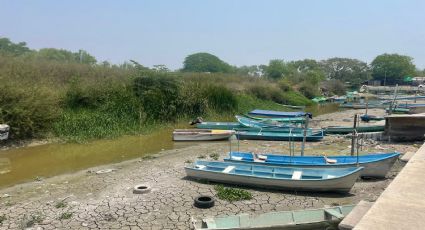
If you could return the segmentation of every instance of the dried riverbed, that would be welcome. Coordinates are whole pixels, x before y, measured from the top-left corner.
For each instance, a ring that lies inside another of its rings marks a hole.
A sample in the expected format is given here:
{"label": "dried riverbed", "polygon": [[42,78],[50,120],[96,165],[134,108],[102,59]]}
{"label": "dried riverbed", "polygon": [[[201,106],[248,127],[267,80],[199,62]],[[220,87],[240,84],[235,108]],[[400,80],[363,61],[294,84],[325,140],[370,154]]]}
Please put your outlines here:
{"label": "dried riverbed", "polygon": [[[193,199],[200,194],[215,196],[214,184],[201,183],[187,179],[183,168],[186,163],[201,158],[211,159],[217,157],[224,158],[230,146],[228,142],[212,142],[197,144],[181,149],[163,151],[155,155],[115,164],[90,169],[71,174],[63,175],[23,184],[0,190],[0,229],[19,229],[30,227],[37,229],[189,229],[191,217],[199,218],[220,215],[231,215],[241,213],[260,213],[279,210],[290,210],[321,207],[328,205],[356,203],[362,199],[374,201],[402,168],[400,161],[395,164],[387,179],[381,180],[359,180],[349,194],[326,194],[274,191],[251,188],[243,188],[253,193],[253,200],[229,202],[216,199],[216,205],[210,209],[198,209],[193,206]],[[307,143],[306,154],[318,153],[335,154],[345,154],[349,152],[350,139],[334,136],[317,143]],[[233,149],[238,148],[242,151],[251,150],[258,152],[288,152],[288,142],[243,141],[238,144],[234,141],[231,145]],[[362,151],[416,151],[420,143],[397,144],[370,142]],[[133,186],[139,184],[146,184],[152,187],[152,192],[145,194],[132,194]],[[110,172],[99,174],[95,173],[102,169],[114,169]]]}

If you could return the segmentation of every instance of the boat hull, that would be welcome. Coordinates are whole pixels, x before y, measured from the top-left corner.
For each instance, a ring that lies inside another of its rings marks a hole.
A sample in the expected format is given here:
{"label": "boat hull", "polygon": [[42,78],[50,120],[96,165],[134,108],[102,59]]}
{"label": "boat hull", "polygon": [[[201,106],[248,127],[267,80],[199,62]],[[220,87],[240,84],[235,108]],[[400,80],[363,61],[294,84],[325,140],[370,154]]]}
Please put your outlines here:
{"label": "boat hull", "polygon": [[[241,132],[237,132],[236,135],[237,136],[239,140],[256,140],[277,141],[303,141],[304,136],[303,138],[302,132],[299,132],[291,134],[287,133],[269,132],[258,132],[248,131],[245,131]],[[311,142],[315,141],[319,141],[323,139],[323,135],[322,132],[317,132],[319,133],[314,133],[306,136],[306,141]]]}
{"label": "boat hull", "polygon": [[[304,163],[294,162],[298,160],[292,160],[292,164],[289,159],[288,161],[275,162],[259,161],[254,161],[251,159],[235,157],[231,157],[223,159],[226,161],[248,163],[263,165],[269,165],[290,167],[311,168],[327,168],[331,167],[338,168],[357,167],[357,162],[350,163],[338,164],[318,164],[303,162]],[[361,162],[360,160],[359,166],[364,168],[361,172],[360,176],[362,177],[385,178],[387,173],[389,172],[395,162],[398,158],[399,154],[395,153],[383,159],[370,162]],[[329,155],[329,159],[336,159],[338,163],[338,157],[330,157]],[[305,159],[312,158],[319,158],[306,156]],[[265,156],[269,156],[269,154],[265,154]],[[290,156],[286,156],[284,157],[290,158]],[[239,156],[238,154],[235,156]],[[297,157],[298,159],[301,157]],[[323,159],[325,158],[319,157]]]}
{"label": "boat hull", "polygon": [[[345,134],[352,133],[353,131],[353,127],[349,127],[337,126],[335,127],[328,127],[324,129],[326,134]],[[384,125],[380,125],[376,126],[360,126],[356,128],[357,130],[357,132],[375,132],[384,131]]]}
{"label": "boat hull", "polygon": [[[357,179],[360,175],[363,168],[355,168],[342,171],[339,169],[334,169],[330,168],[319,171],[315,169],[303,169],[295,167],[275,167],[267,166],[254,172],[248,172],[248,174],[225,172],[226,167],[222,172],[220,168],[216,171],[209,169],[201,169],[194,166],[199,164],[213,164],[212,168],[217,168],[214,164],[224,165],[236,168],[235,171],[241,171],[238,167],[259,167],[249,164],[245,164],[218,162],[207,162],[199,163],[199,161],[190,167],[185,167],[185,170],[188,177],[229,184],[244,185],[264,188],[264,187],[281,190],[309,191],[322,192],[349,192]],[[309,178],[313,176],[321,179],[304,179],[279,178],[278,175],[282,175],[280,170],[289,171],[293,172],[298,171]],[[324,180],[320,175],[327,177]],[[327,175],[336,175],[331,177]],[[207,168],[210,166],[202,166]]]}
{"label": "boat hull", "polygon": [[261,214],[242,214],[234,216],[231,216],[207,218],[197,221],[192,220],[193,228],[198,230],[237,229],[262,230],[269,229],[289,230],[312,229],[329,229],[331,226],[337,229],[337,224],[347,215],[352,211],[355,205],[345,205],[343,206],[338,206],[326,208],[289,211],[270,212]]}
{"label": "boat hull", "polygon": [[195,170],[190,168],[185,168],[187,176],[194,178],[223,183],[228,184],[245,185],[264,188],[265,187],[273,189],[282,190],[308,191],[323,192],[337,192],[346,193],[350,191],[356,180],[360,175],[360,171],[343,178],[334,179],[326,181],[307,181],[295,180],[283,181],[275,180],[252,177],[247,177],[239,175],[227,174],[223,174],[214,172],[204,171]]}
{"label": "boat hull", "polygon": [[185,130],[181,131],[173,132],[173,140],[176,141],[213,141],[226,140],[230,138],[231,136],[235,134],[235,133],[236,132],[227,130],[222,132],[216,133],[215,132],[210,130],[205,131],[201,131],[193,130],[195,131],[189,130]]}

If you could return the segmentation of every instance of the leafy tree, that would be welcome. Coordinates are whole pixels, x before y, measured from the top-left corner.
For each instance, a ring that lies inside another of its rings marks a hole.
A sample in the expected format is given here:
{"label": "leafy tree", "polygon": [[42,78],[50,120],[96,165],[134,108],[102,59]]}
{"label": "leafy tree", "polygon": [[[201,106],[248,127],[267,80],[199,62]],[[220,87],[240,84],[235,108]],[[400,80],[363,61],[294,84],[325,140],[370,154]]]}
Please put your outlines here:
{"label": "leafy tree", "polygon": [[290,67],[282,60],[279,59],[269,60],[269,64],[265,69],[265,75],[270,78],[273,79],[279,79],[291,72]]}
{"label": "leafy tree", "polygon": [[343,58],[339,58],[335,57],[336,58],[332,58],[325,60],[321,61],[321,65],[324,72],[327,78],[331,80],[338,80],[344,82],[349,82],[351,86],[358,86],[364,81],[368,80],[370,75],[368,64],[356,59]]}
{"label": "leafy tree", "polygon": [[416,67],[413,63],[413,58],[404,55],[394,54],[383,54],[376,57],[371,63],[372,73],[373,78],[379,80],[383,80],[387,83],[392,84],[402,81],[405,76],[415,74]]}
{"label": "leafy tree", "polygon": [[87,52],[83,50],[79,50],[79,52],[75,52],[75,53],[64,49],[48,48],[43,48],[36,52],[35,52],[31,55],[30,56],[34,58],[44,60],[61,62],[70,63],[77,63],[88,64],[92,65],[97,63],[96,59],[91,55]]}
{"label": "leafy tree", "polygon": [[232,72],[233,68],[227,63],[218,58],[218,57],[208,53],[196,53],[190,55],[186,57],[183,64],[184,64],[182,71],[185,72],[209,72],[213,73],[218,72],[227,73]]}
{"label": "leafy tree", "polygon": [[0,54],[7,54],[15,56],[18,56],[27,53],[32,51],[25,45],[28,45],[24,42],[15,43],[11,42],[9,38],[1,37],[0,38]]}
{"label": "leafy tree", "polygon": [[165,65],[161,64],[159,65],[155,65],[153,66],[153,70],[159,72],[170,72],[170,68],[169,70],[168,67]]}
{"label": "leafy tree", "polygon": [[322,71],[322,69],[320,65],[316,60],[312,59],[305,59],[303,60],[293,61],[289,63],[297,72],[301,72],[316,71]]}

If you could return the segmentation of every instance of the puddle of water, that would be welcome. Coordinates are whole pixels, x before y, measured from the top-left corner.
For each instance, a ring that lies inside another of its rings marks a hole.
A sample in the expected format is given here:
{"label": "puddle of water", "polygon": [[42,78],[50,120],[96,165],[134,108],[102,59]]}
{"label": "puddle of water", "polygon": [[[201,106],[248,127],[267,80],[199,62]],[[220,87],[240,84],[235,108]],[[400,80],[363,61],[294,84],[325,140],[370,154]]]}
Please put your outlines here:
{"label": "puddle of water", "polygon": [[65,144],[58,143],[22,148],[12,149],[0,152],[0,188],[35,179],[37,177],[47,177],[80,170],[99,165],[113,163],[136,158],[147,154],[156,153],[162,150],[166,150],[185,147],[195,143],[173,143],[171,135],[172,129],[164,129],[148,135],[134,136],[127,136],[110,140],[99,140],[84,144],[69,143]]}

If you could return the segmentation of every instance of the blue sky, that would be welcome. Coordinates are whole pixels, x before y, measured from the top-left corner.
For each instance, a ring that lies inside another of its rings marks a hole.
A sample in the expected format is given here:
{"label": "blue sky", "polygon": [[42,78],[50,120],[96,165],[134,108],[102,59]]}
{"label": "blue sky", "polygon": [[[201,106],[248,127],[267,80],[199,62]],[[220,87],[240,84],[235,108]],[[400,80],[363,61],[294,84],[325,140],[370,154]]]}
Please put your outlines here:
{"label": "blue sky", "polygon": [[189,54],[197,52],[208,52],[216,55],[232,65],[242,65],[265,64],[271,59],[297,60],[306,58],[323,59],[334,57],[349,57],[371,62],[375,56],[384,53],[397,53],[412,56],[418,68],[425,69],[425,1],[415,0],[349,0],[345,1],[339,0],[295,0],[291,1],[265,0],[217,0],[141,1],[121,0],[117,1],[101,0],[78,0],[68,1],[46,0],[0,0],[0,36],[9,38],[16,42],[26,41],[29,47],[36,49],[47,47],[62,48],[75,51],[79,49],[86,50],[98,59],[118,63],[133,59],[146,66],[164,64],[173,69],[181,68],[184,58]]}

